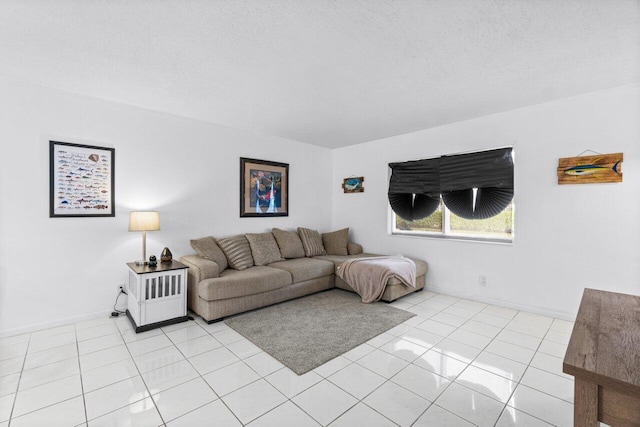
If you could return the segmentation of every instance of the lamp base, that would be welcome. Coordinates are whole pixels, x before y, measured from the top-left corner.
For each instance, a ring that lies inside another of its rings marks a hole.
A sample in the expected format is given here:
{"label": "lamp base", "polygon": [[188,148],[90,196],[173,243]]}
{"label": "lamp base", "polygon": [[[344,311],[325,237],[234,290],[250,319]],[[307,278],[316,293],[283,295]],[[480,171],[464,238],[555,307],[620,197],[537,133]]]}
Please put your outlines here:
{"label": "lamp base", "polygon": [[136,260],[135,263],[137,266],[141,266],[149,264],[147,263],[149,262],[142,260]]}

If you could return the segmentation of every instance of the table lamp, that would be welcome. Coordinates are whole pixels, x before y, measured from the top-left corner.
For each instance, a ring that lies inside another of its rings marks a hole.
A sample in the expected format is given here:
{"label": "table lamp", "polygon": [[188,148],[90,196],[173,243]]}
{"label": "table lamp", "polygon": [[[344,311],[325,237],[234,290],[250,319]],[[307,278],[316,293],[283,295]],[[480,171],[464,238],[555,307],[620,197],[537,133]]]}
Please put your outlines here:
{"label": "table lamp", "polygon": [[146,231],[155,231],[160,230],[159,212],[149,211],[134,211],[130,212],[129,221],[129,227],[128,231],[142,231],[142,240],[143,244],[142,249],[142,261],[136,261],[136,265],[143,265],[147,264],[146,259]]}

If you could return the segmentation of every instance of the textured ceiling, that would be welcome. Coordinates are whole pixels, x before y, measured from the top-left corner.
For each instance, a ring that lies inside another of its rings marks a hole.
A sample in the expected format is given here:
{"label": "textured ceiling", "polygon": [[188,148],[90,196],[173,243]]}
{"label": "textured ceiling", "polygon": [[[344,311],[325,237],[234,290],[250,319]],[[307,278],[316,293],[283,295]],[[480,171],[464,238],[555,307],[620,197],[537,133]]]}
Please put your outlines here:
{"label": "textured ceiling", "polygon": [[174,0],[55,0],[0,0],[0,74],[38,84],[216,123],[329,147],[336,147],[373,140],[606,88],[640,81],[640,0]]}

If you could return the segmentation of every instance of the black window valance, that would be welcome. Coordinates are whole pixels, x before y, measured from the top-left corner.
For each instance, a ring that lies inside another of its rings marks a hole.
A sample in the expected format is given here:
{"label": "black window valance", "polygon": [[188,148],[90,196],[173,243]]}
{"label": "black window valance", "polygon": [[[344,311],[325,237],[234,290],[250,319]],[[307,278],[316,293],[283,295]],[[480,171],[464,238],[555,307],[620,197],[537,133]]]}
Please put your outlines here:
{"label": "black window valance", "polygon": [[460,217],[468,219],[485,219],[496,215],[505,209],[513,199],[513,164],[512,147],[493,150],[399,163],[391,163],[392,174],[389,185],[389,201],[394,212],[406,220],[420,219],[430,215],[437,209],[440,196],[449,210]]}
{"label": "black window valance", "polygon": [[402,218],[409,221],[426,217],[430,215],[438,208],[440,196],[439,158],[388,164],[392,170],[388,194],[390,204],[394,212]]}
{"label": "black window valance", "polygon": [[440,191],[466,190],[472,188],[513,188],[513,171],[512,148],[503,148],[494,150],[456,155],[444,156],[440,157]]}
{"label": "black window valance", "polygon": [[441,158],[427,159],[397,163],[392,163],[388,165],[392,170],[392,174],[389,185],[389,193],[402,193],[425,194],[439,195],[440,191],[440,174],[439,170]]}

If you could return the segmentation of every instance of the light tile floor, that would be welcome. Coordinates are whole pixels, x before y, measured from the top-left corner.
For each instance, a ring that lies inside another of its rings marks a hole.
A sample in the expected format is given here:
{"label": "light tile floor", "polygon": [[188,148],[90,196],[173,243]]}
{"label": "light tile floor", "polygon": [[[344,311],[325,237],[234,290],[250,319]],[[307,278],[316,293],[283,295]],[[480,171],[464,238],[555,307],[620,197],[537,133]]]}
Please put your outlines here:
{"label": "light tile floor", "polygon": [[414,312],[417,316],[304,375],[295,374],[221,322],[208,325],[199,319],[135,335],[127,318],[101,319],[0,339],[0,427],[39,426],[165,426],[169,427],[210,425],[223,426],[443,426],[571,426],[573,414],[573,378],[562,373],[562,361],[573,323],[440,294],[424,291],[394,302],[393,306]]}

